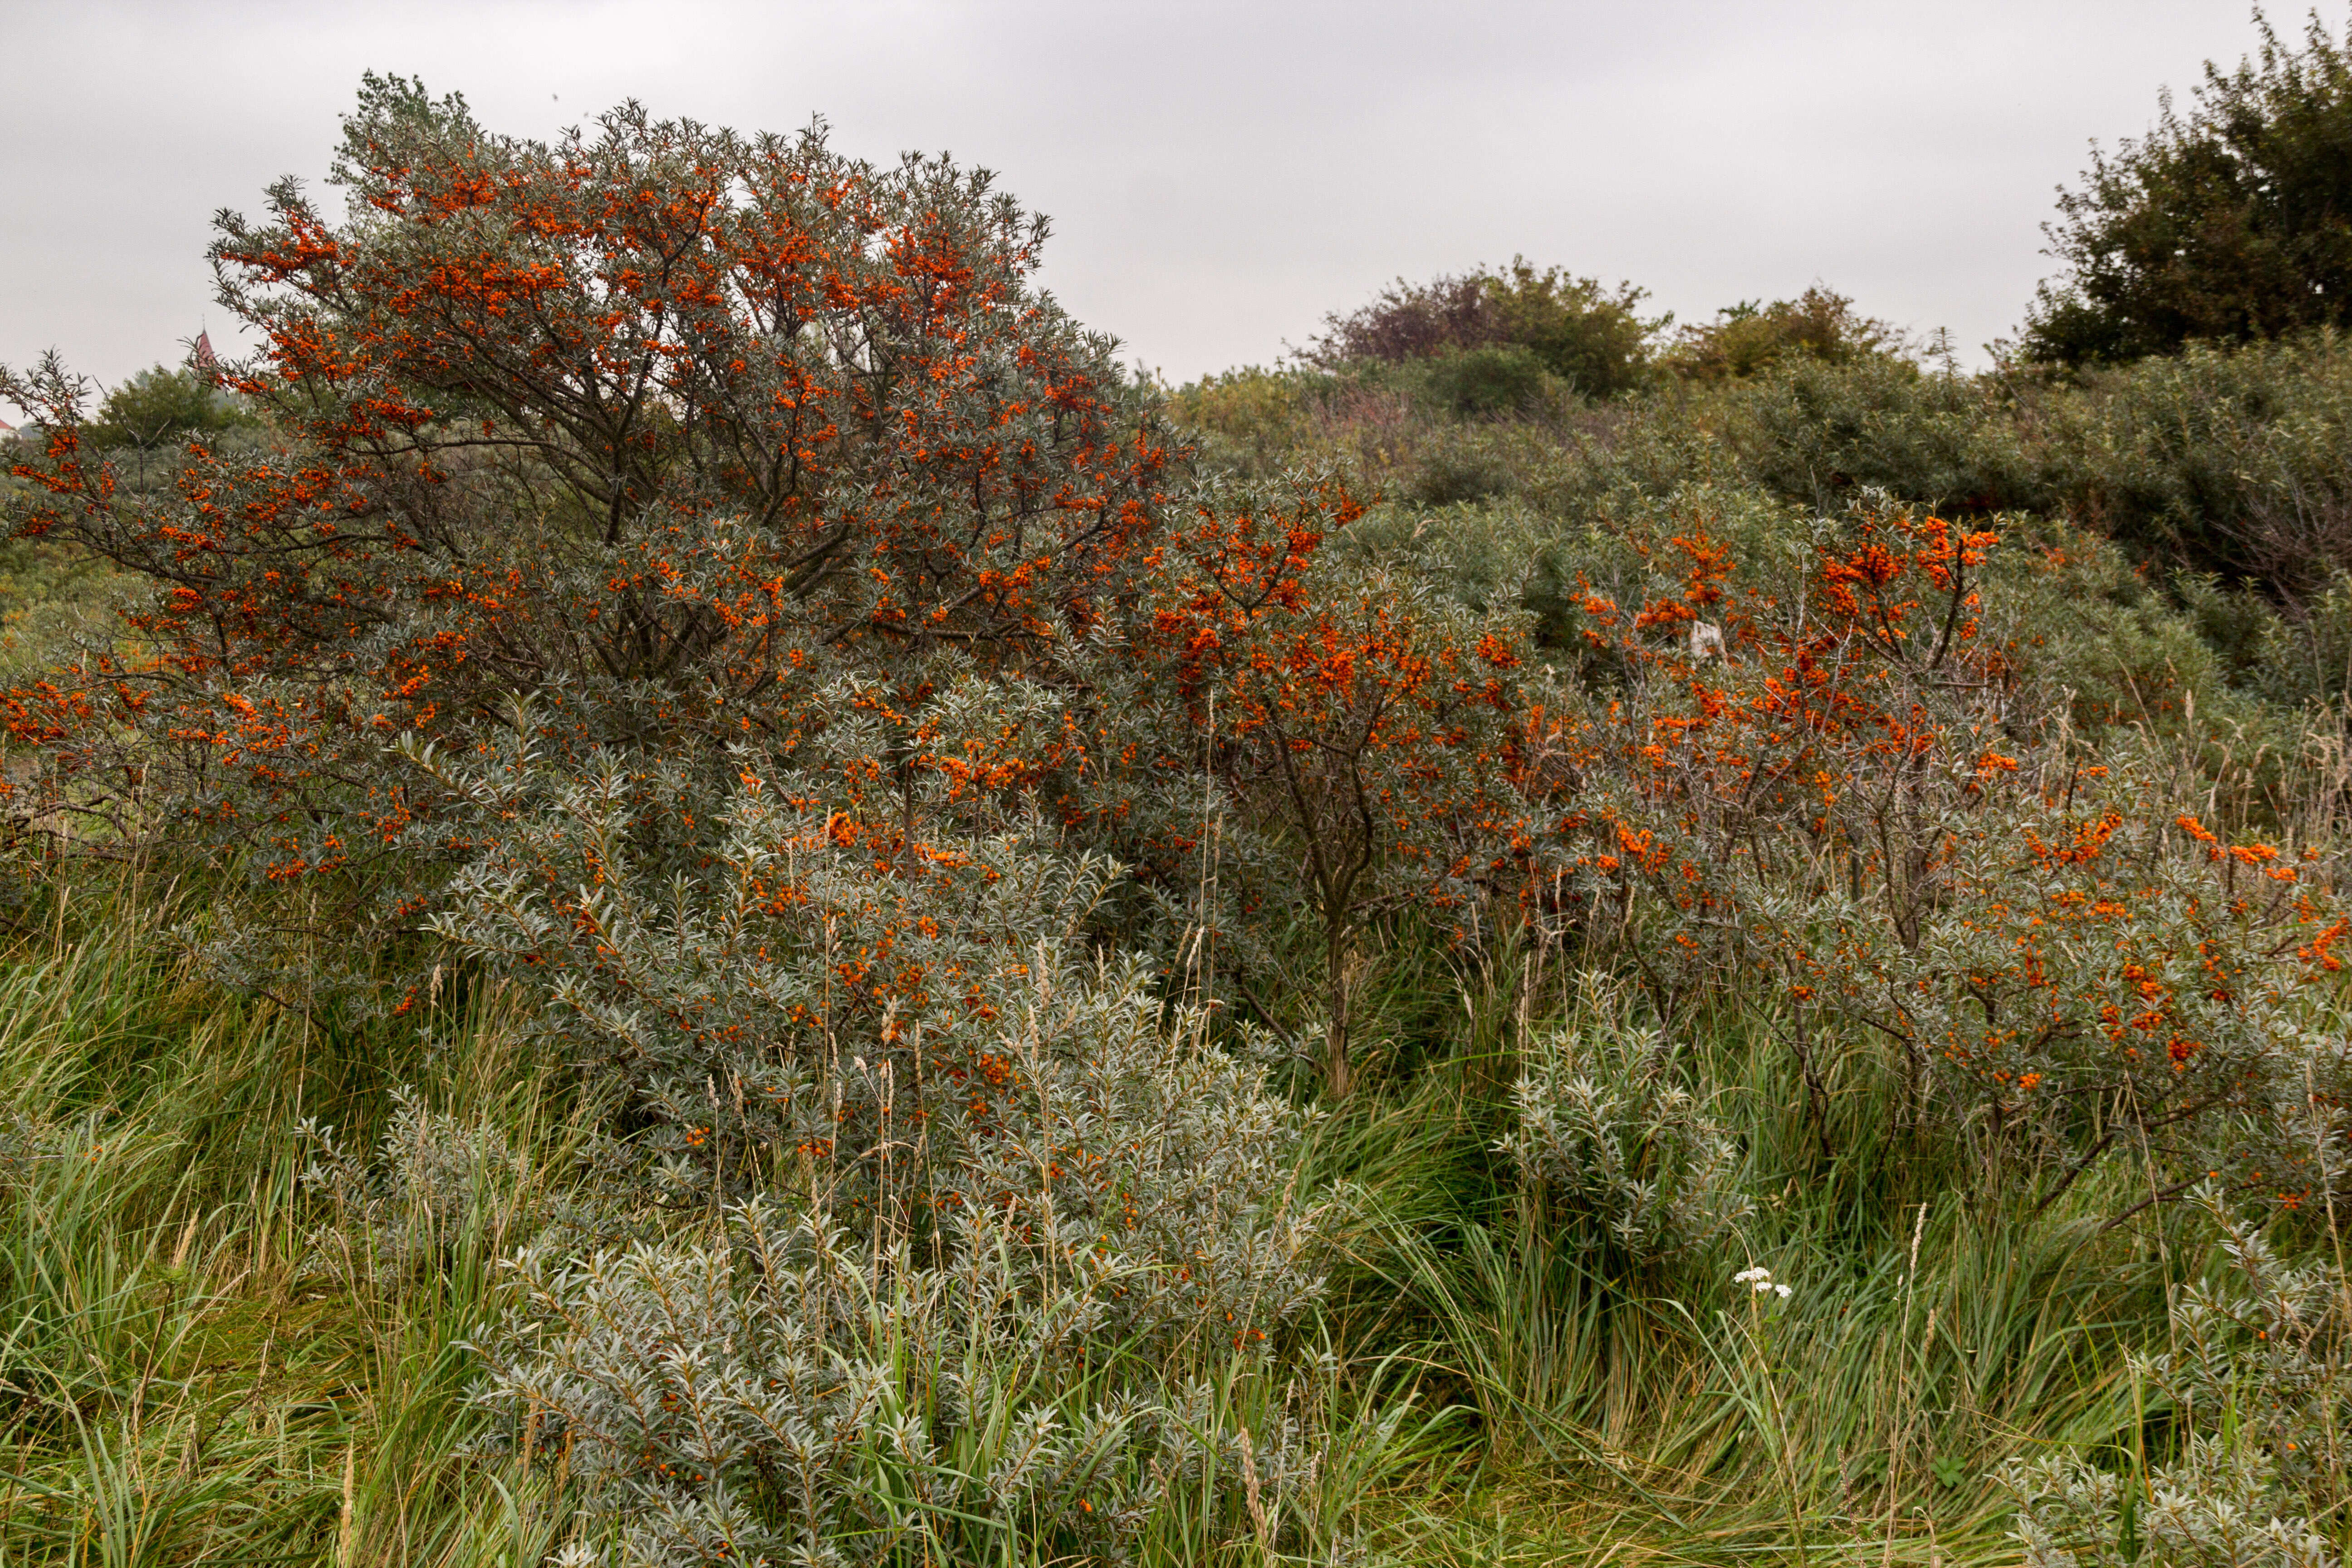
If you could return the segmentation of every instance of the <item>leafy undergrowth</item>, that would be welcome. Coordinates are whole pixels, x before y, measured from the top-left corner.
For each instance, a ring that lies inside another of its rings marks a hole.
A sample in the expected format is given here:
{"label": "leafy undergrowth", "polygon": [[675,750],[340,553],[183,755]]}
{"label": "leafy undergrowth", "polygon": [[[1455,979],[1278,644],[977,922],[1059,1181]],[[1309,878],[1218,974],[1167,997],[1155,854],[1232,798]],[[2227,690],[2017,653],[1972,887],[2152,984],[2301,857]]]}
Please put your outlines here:
{"label": "leafy undergrowth", "polygon": [[488,1215],[441,1238],[437,1264],[398,1286],[319,1267],[338,1243],[365,1248],[367,1237],[322,1226],[300,1193],[302,1117],[364,1123],[384,1116],[386,1074],[411,1068],[453,1102],[494,1118],[558,1164],[571,1131],[549,1117],[562,1102],[516,1069],[509,1035],[485,1008],[445,1016],[431,1037],[360,1041],[316,1032],[264,1005],[242,1006],[160,961],[152,904],[129,899],[16,950],[0,977],[0,1078],[8,1109],[0,1170],[7,1211],[0,1273],[0,1367],[6,1368],[0,1549],[8,1563],[537,1562],[553,1549],[563,1523],[554,1486],[520,1469],[466,1457],[482,1424],[464,1400],[475,1371],[468,1345],[501,1304]]}
{"label": "leafy undergrowth", "polygon": [[[0,647],[0,1563],[796,1564],[1741,1562],[2334,1566],[2352,1535],[2352,1305],[2339,1238],[2352,1152],[2349,353],[2329,333],[2082,374],[1940,367],[1823,289],[1656,344],[1634,291],[1528,266],[1391,291],[1293,369],[1158,387],[1035,289],[1044,223],[945,158],[870,166],[829,147],[615,110],[555,145],[491,134],[460,99],[370,76],[333,165],[354,216],[331,221],[288,181],[257,223],[224,214],[213,259],[257,355],[152,376],[100,405],[56,355],[0,383],[34,418],[0,503],[23,658]],[[177,451],[125,441],[139,401],[202,412]]]}
{"label": "leafy undergrowth", "polygon": [[[1679,1252],[1658,1232],[1623,1247],[1534,1196],[1507,1171],[1513,1081],[1536,1042],[1605,1032],[1626,1004],[1592,989],[1541,999],[1401,954],[1368,989],[1367,1018],[1438,1020],[1430,1060],[1319,1125],[1297,1179],[1339,1184],[1329,1292],[1285,1353],[1293,1400],[1308,1366],[1336,1365],[1323,1457],[1345,1461],[1352,1556],[1433,1563],[2014,1561],[2012,1503],[1992,1477],[2007,1460],[2126,1448],[2146,1399],[2124,1356],[2166,1343],[2167,1280],[2198,1273],[2218,1257],[2198,1215],[2163,1205],[2112,1226],[2146,1174],[2117,1165],[2036,1215],[1972,1209],[1958,1179],[1871,1142],[1892,1107],[1859,1061],[1832,1068],[1829,1154],[1769,1019],[1714,1019],[1696,1075],[1720,1087],[1705,1114],[1736,1133],[1737,1164],[1717,1179],[1759,1199]],[[499,1443],[496,1413],[477,1402],[483,1344],[518,1297],[498,1258],[577,1181],[588,1110],[562,1080],[537,1070],[497,1002],[452,994],[402,1030],[342,1036],[205,986],[168,962],[158,899],[128,891],[19,942],[0,981],[0,1085],[9,1109],[0,1355],[7,1387],[0,1546],[9,1563],[536,1563],[601,1541],[569,1476]],[[473,1168],[471,1193],[338,1191],[316,1171],[320,1127],[346,1150],[457,1125],[495,1131],[502,1158]],[[1216,1560],[1296,1559],[1246,1535]],[[1787,1297],[1731,1277],[1761,1267]]]}

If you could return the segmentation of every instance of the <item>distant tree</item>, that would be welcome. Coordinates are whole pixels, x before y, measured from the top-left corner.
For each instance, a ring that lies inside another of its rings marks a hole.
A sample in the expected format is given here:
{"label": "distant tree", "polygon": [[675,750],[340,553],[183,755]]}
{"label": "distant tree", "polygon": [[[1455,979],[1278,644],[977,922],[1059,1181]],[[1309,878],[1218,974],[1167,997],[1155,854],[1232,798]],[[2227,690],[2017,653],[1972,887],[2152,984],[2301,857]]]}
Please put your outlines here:
{"label": "distant tree", "polygon": [[2258,13],[2260,53],[2226,74],[2209,61],[2191,111],[2181,116],[2166,96],[2156,128],[2143,140],[2124,142],[2112,159],[2096,150],[2081,188],[2060,193],[2061,218],[2044,228],[2066,273],[2042,285],[2021,345],[2030,361],[2069,365],[2122,362],[2176,351],[2190,340],[2243,341],[2352,320],[2352,59],[2313,15],[2299,50],[2284,42]]}
{"label": "distant tree", "polygon": [[1644,321],[1637,310],[1647,291],[1623,281],[1611,289],[1591,279],[1577,279],[1557,267],[1538,272],[1522,258],[1515,258],[1508,268],[1480,278],[1490,307],[1500,325],[1501,341],[1529,349],[1546,368],[1588,395],[1603,398],[1633,388],[1647,370],[1650,341],[1668,320]]}
{"label": "distant tree", "polygon": [[1400,278],[1371,302],[1350,313],[1327,315],[1324,332],[1310,342],[1302,358],[1326,369],[1360,361],[1399,362],[1495,348],[1522,348],[1542,368],[1590,396],[1609,397],[1636,385],[1648,367],[1650,340],[1667,321],[1644,320],[1637,310],[1647,291],[1623,281],[1611,289],[1593,279],[1574,277],[1558,267],[1538,270],[1521,257],[1507,267],[1414,284]]}
{"label": "distant tree", "polygon": [[1902,333],[1888,322],[1859,313],[1853,300],[1816,283],[1793,300],[1744,301],[1718,311],[1715,321],[1685,328],[1665,357],[1667,365],[1685,377],[1706,380],[1746,377],[1795,354],[1831,363],[1847,363],[1876,354],[1901,354],[1905,346]]}
{"label": "distant tree", "polygon": [[192,368],[173,369],[158,364],[120,384],[105,396],[85,433],[91,445],[101,449],[158,450],[186,435],[215,432],[254,423],[254,416],[232,395],[211,385]]}
{"label": "distant tree", "polygon": [[168,472],[169,463],[154,463],[193,437],[210,441],[227,431],[256,426],[260,423],[247,405],[194,365],[175,369],[158,364],[122,382],[107,394],[83,434],[92,447],[111,458],[119,477],[142,489]]}
{"label": "distant tree", "polygon": [[1499,342],[1501,326],[1478,275],[1465,277],[1444,275],[1418,285],[1399,277],[1371,302],[1344,315],[1335,311],[1326,316],[1323,333],[1312,340],[1301,356],[1309,363],[1328,369],[1363,360],[1398,362]]}

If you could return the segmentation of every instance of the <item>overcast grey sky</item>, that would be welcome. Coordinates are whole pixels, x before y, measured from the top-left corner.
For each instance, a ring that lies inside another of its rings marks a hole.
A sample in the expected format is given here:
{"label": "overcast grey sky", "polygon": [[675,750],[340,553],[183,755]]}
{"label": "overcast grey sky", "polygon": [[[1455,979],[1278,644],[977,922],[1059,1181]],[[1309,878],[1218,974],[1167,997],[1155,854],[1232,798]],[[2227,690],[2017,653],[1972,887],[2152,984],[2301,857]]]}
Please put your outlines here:
{"label": "overcast grey sky", "polygon": [[0,0],[0,361],[21,364],[51,345],[102,383],[165,358],[203,322],[227,338],[201,256],[217,207],[251,210],[274,175],[317,177],[363,68],[420,76],[433,91],[461,90],[490,127],[541,137],[631,96],[657,112],[749,129],[793,130],[822,113],[844,152],[944,151],[1000,171],[1005,187],[1055,220],[1045,279],[1072,311],[1174,379],[1272,358],[1395,276],[1423,277],[1513,256],[1640,284],[1686,320],[1742,298],[1790,297],[1818,279],[1916,331],[1948,326],[1966,348],[2013,331],[2046,263],[2038,229],[2090,142],[2143,133],[2165,83],[2185,94],[2208,57],[2235,62],[2255,37],[2245,0],[1555,0],[1555,4],[867,0],[473,0],[461,4]]}

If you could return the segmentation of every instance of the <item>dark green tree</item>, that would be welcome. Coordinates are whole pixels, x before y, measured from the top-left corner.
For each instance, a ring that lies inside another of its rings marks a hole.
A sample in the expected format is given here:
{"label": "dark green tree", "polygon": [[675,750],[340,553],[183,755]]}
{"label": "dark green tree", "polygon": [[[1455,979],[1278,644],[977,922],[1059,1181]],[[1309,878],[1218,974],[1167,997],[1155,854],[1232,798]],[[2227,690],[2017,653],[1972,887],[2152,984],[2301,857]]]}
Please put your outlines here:
{"label": "dark green tree", "polygon": [[2168,95],[2154,131],[2107,156],[2095,148],[2080,188],[2060,192],[2060,218],[2044,228],[2065,273],[2044,283],[2030,313],[2021,348],[2030,361],[2072,366],[2119,362],[2173,352],[2190,341],[2240,342],[2347,321],[2352,301],[2352,58],[2313,14],[2297,48],[2256,15],[2263,40],[2257,55],[2226,73],[2209,61],[2189,112],[2178,113]]}
{"label": "dark green tree", "polygon": [[193,368],[172,369],[159,363],[118,384],[104,397],[85,435],[92,445],[102,449],[159,450],[189,435],[210,434],[255,423],[254,416],[231,395],[215,388]]}

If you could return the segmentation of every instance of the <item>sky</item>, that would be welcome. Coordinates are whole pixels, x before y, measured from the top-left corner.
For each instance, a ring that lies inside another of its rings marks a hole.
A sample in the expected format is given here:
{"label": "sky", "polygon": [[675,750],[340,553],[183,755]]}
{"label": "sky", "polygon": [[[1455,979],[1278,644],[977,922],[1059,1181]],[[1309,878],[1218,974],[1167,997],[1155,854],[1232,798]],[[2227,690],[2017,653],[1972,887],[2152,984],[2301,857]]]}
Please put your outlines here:
{"label": "sky", "polygon": [[874,159],[938,150],[999,172],[1002,186],[1054,220],[1044,281],[1082,322],[1122,338],[1128,357],[1178,383],[1243,363],[1270,363],[1388,282],[1527,258],[1649,289],[1653,305],[1690,321],[1738,300],[1788,298],[1820,281],[1915,332],[1949,329],[1968,363],[2018,325],[2049,262],[2040,230],[2091,145],[2146,132],[2167,85],[2185,100],[2209,58],[2234,64],[2257,37],[2245,0],[1555,0],[1551,5],[1061,0],[472,0],[460,4],[0,0],[0,363],[23,365],[50,347],[101,385],[181,353],[200,326],[226,351],[240,339],[213,294],[204,253],[216,210],[257,211],[264,185],[286,173],[318,181],[363,69],[419,77],[435,94],[458,89],[492,130],[543,138],[630,98],[659,115],[785,132],[824,116],[838,150]]}

